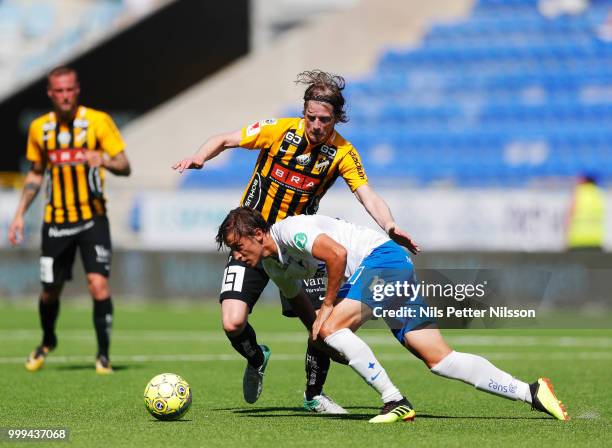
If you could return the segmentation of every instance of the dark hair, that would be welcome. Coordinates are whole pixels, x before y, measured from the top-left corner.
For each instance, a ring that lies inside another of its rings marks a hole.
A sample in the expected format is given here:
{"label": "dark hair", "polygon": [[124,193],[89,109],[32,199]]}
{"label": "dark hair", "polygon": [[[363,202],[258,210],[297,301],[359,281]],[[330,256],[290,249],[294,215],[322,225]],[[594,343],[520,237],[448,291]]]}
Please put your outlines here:
{"label": "dark hair", "polygon": [[259,211],[246,207],[239,207],[230,211],[219,227],[218,232],[215,238],[219,251],[225,246],[229,247],[227,243],[227,238],[231,233],[234,237],[234,239],[238,239],[244,236],[253,236],[256,229],[260,229],[264,232],[269,232],[270,226]]}
{"label": "dark hair", "polygon": [[349,120],[344,109],[345,101],[341,91],[345,88],[345,81],[342,76],[336,75],[319,70],[301,72],[294,83],[307,85],[304,95],[304,109],[305,111],[309,100],[324,102],[330,104],[333,108],[335,119],[338,122],[345,123]]}
{"label": "dark hair", "polygon": [[78,78],[78,74],[75,69],[72,68],[68,66],[60,66],[53,68],[47,75],[47,80],[49,84],[52,77],[66,75],[70,74],[74,74],[78,83],[79,79]]}

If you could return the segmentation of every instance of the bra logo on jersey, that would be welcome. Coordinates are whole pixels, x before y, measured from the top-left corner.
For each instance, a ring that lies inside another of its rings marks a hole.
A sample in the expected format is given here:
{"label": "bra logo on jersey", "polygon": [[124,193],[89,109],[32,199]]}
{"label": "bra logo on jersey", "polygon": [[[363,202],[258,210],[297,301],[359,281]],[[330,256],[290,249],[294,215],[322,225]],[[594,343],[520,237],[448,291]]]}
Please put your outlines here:
{"label": "bra logo on jersey", "polygon": [[80,164],[86,162],[86,158],[84,150],[80,148],[67,148],[65,149],[61,149],[50,151],[48,153],[49,159],[52,164],[57,165],[67,165]]}
{"label": "bra logo on jersey", "polygon": [[295,158],[297,162],[297,163],[303,166],[305,166],[309,164],[311,160],[311,155],[309,154],[303,154]]}
{"label": "bra logo on jersey", "polygon": [[302,173],[294,171],[288,168],[283,167],[277,164],[274,164],[271,172],[271,177],[289,188],[304,191],[311,191],[315,189],[320,182],[320,180],[307,176]]}

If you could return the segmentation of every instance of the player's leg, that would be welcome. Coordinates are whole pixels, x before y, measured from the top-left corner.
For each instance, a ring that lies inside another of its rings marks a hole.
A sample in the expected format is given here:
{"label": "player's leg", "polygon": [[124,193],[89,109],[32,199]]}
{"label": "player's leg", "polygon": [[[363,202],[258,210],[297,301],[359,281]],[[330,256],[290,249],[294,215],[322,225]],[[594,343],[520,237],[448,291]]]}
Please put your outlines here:
{"label": "player's leg", "polygon": [[433,324],[426,327],[405,332],[404,337],[404,345],[427,365],[433,373],[448,378],[459,380],[471,385],[480,390],[513,400],[519,400],[531,404],[535,408],[548,413],[559,419],[564,420],[568,418],[564,408],[556,398],[548,381],[542,378],[531,385],[519,380],[508,373],[498,368],[486,359],[477,355],[453,351],[445,341],[438,329]]}
{"label": "player's leg", "polygon": [[[334,356],[334,361],[346,364],[346,360],[337,352],[333,352],[330,348],[320,341],[314,341],[308,337],[305,359],[306,386],[305,386],[303,406],[306,410],[317,413],[332,414],[347,414],[346,410],[336,403],[322,391],[327,378],[330,366],[330,356]],[[326,283],[326,272],[324,264],[320,264],[315,276],[303,281],[303,288],[298,297],[291,300],[280,294],[283,315],[287,317],[299,317],[309,333],[325,293]]]}
{"label": "player's leg", "polygon": [[79,234],[78,243],[82,260],[86,275],[88,289],[93,301],[93,321],[97,342],[96,365],[96,374],[109,374],[113,372],[109,356],[110,338],[113,319],[113,304],[108,282],[112,257],[112,247],[108,220],[105,216],[93,219],[93,226]]}
{"label": "player's leg", "polygon": [[225,269],[220,297],[223,328],[233,348],[247,360],[247,364],[243,379],[243,392],[245,400],[249,403],[255,403],[262,392],[263,384],[263,378],[270,354],[268,346],[258,344],[255,330],[248,321],[248,316],[259,298],[269,279],[262,267],[251,268],[244,263],[230,257]]}
{"label": "player's leg", "polygon": [[330,316],[323,325],[320,332],[320,337],[324,338],[325,342],[343,355],[348,361],[350,366],[369,385],[379,393],[384,404],[381,414],[370,421],[374,423],[382,423],[413,419],[415,414],[410,403],[405,399],[397,387],[392,383],[385,370],[368,345],[354,333],[361,325],[372,317],[371,309],[357,300],[346,298],[336,304]]}
{"label": "player's leg", "polygon": [[63,236],[55,232],[50,232],[51,225],[45,223],[42,227],[42,239],[40,263],[40,271],[42,290],[39,299],[39,312],[40,322],[43,333],[42,342],[31,352],[26,361],[25,366],[27,370],[33,372],[39,370],[43,367],[46,356],[57,346],[57,339],[55,328],[60,306],[60,296],[65,282],[71,279],[76,248],[75,239],[71,236]]}
{"label": "player's leg", "polygon": [[113,320],[113,305],[108,285],[108,279],[103,275],[96,273],[89,273],[87,276],[87,283],[90,294],[93,300],[93,321],[97,342],[96,365],[96,372],[99,374],[107,374],[112,373],[112,366],[110,362],[109,350],[110,346],[110,338]]}

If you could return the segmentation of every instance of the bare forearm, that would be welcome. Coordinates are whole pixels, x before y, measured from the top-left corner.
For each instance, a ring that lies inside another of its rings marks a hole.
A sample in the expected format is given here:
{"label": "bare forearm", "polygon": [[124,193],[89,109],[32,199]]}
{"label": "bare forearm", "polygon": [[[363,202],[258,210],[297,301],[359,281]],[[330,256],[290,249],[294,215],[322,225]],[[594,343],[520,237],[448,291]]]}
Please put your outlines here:
{"label": "bare forearm", "polygon": [[237,146],[234,141],[230,141],[226,134],[219,134],[208,139],[197,151],[194,157],[198,163],[202,164],[214,158],[226,149]]}
{"label": "bare forearm", "polygon": [[328,274],[328,280],[325,298],[324,299],[324,304],[333,306],[336,302],[338,293],[344,277],[344,269],[346,265],[346,254],[337,254],[335,258],[326,261],[326,267]]}
{"label": "bare forearm", "polygon": [[387,233],[395,224],[395,222],[390,209],[388,205],[381,196],[379,196],[370,186],[365,186],[359,188],[355,193],[358,199],[362,204],[366,210],[380,227]]}
{"label": "bare forearm", "polygon": [[120,176],[129,176],[131,173],[131,168],[129,164],[123,161],[112,158],[114,159],[105,160],[103,163],[103,167],[115,175]]}
{"label": "bare forearm", "polygon": [[26,177],[25,183],[23,189],[23,190],[16,212],[16,216],[23,216],[27,211],[33,201],[36,197],[39,191],[42,184],[42,175],[30,172]]}

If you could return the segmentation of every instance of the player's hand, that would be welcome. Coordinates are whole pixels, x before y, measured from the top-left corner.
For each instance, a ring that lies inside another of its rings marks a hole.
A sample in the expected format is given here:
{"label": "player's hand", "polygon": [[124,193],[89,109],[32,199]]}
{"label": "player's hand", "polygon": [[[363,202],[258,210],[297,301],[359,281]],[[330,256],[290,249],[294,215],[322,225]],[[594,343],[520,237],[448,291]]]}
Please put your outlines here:
{"label": "player's hand", "polygon": [[333,310],[333,305],[322,304],[322,305],[318,312],[314,323],[312,327],[312,337],[313,341],[317,340],[318,334],[324,322],[328,319],[331,314]]}
{"label": "player's hand", "polygon": [[85,150],[84,153],[87,160],[87,164],[91,167],[94,168],[102,166],[103,159],[100,151],[92,150]]}
{"label": "player's hand", "polygon": [[193,157],[189,157],[183,159],[171,166],[172,168],[180,173],[187,169],[202,169],[204,163],[197,160]]}
{"label": "player's hand", "polygon": [[391,239],[398,244],[408,249],[411,253],[416,254],[420,252],[420,248],[412,239],[410,235],[401,229],[397,227],[393,227],[389,230],[388,234]]}
{"label": "player's hand", "polygon": [[15,246],[19,244],[23,241],[24,237],[24,221],[22,217],[19,216],[14,218],[9,228],[8,239],[11,245]]}

